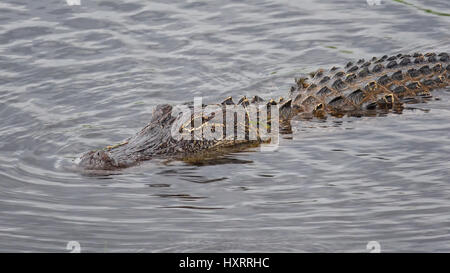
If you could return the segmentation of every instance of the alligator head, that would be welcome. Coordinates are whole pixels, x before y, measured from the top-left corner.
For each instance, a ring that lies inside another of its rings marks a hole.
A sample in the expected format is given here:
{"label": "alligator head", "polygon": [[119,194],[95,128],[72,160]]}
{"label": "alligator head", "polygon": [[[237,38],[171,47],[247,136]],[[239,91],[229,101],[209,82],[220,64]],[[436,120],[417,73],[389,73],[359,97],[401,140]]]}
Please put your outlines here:
{"label": "alligator head", "polygon": [[167,104],[157,106],[152,115],[151,122],[133,137],[128,139],[122,143],[117,145],[107,147],[101,150],[94,150],[86,153],[81,156],[78,165],[85,170],[114,170],[120,168],[128,167],[136,164],[141,161],[151,159],[154,155],[167,153],[170,149],[174,149],[176,145],[171,136],[170,130],[175,118],[171,115],[173,107]]}
{"label": "alligator head", "polygon": [[[109,146],[104,149],[91,151],[82,155],[78,165],[85,170],[113,170],[132,166],[155,157],[194,161],[217,156],[238,146],[243,148],[247,145],[251,147],[265,141],[260,133],[268,130],[259,128],[261,123],[261,117],[257,120],[250,121],[248,110],[250,104],[257,105],[256,99],[250,102],[246,99],[236,105],[228,98],[225,103],[208,106],[216,106],[212,112],[205,111],[207,106],[202,105],[198,108],[186,105],[182,111],[176,110],[168,104],[158,105],[154,111],[150,123],[135,135],[120,144]],[[280,109],[280,113],[288,113],[291,105],[291,100],[283,103]],[[258,105],[259,109],[265,109],[269,106],[274,108],[274,103],[271,99],[270,103]],[[231,130],[232,137],[226,136],[227,123]],[[232,115],[228,116],[229,106],[233,109]],[[228,122],[225,118],[232,117]],[[240,119],[236,116],[239,111]],[[275,109],[271,116],[275,116]],[[264,111],[257,110],[260,114]],[[241,134],[238,137],[238,130]]]}

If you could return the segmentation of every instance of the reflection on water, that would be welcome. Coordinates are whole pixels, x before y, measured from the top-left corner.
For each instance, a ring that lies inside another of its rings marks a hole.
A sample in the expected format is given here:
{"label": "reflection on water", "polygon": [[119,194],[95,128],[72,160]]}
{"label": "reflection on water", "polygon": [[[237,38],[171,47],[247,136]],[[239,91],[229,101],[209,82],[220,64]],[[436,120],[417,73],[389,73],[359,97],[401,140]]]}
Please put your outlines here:
{"label": "reflection on water", "polygon": [[423,104],[409,104],[401,113],[319,120],[295,120],[275,151],[245,150],[217,156],[205,161],[154,161],[124,170],[94,175],[73,170],[73,160],[83,152],[121,141],[132,135],[150,120],[153,107],[161,103],[180,104],[201,95],[206,103],[232,97],[259,95],[265,98],[278,98],[288,92],[294,78],[319,68],[345,64],[351,59],[418,51],[449,51],[449,6],[448,1],[385,1],[380,5],[369,6],[366,1],[250,1],[245,3],[233,1],[155,1],[81,1],[81,5],[70,6],[59,0],[28,1],[22,0],[3,0],[0,6],[0,251],[66,251],[67,241],[79,241],[82,252],[244,251],[366,251],[367,241],[380,241],[382,251],[449,251],[449,212],[450,94],[448,89],[433,92],[439,99]]}

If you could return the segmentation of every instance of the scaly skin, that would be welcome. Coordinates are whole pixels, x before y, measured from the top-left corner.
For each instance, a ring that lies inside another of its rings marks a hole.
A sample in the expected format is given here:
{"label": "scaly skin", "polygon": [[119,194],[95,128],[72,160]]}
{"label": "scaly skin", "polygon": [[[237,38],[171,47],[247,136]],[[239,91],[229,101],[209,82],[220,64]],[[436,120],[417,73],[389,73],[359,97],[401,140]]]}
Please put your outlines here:
{"label": "scaly skin", "polygon": [[[415,53],[410,55],[384,56],[380,58],[372,58],[369,62],[362,59],[354,63],[350,62],[343,68],[334,67],[327,71],[322,69],[310,74],[309,78],[296,79],[296,86],[292,87],[286,99],[281,98],[278,102],[271,100],[267,102],[257,96],[251,99],[241,98],[238,105],[246,106],[252,104],[261,105],[265,104],[270,105],[278,104],[281,124],[288,124],[293,117],[308,119],[316,117],[323,118],[329,115],[340,117],[347,115],[372,115],[376,111],[401,110],[404,103],[427,101],[431,96],[430,91],[437,88],[443,88],[450,85],[450,56],[446,53],[437,54],[433,53],[421,54]],[[172,116],[172,107],[168,105],[158,105],[149,124],[134,136],[117,145],[109,146],[102,150],[91,151],[83,155],[80,159],[79,166],[87,170],[113,170],[128,167],[153,158],[167,158],[184,160],[194,157],[202,158],[205,153],[214,152],[224,153],[231,149],[239,149],[244,146],[257,145],[264,141],[259,137],[255,140],[227,140],[223,139],[213,140],[177,140],[173,138],[171,133],[172,125],[177,122],[180,116]],[[210,123],[209,118],[202,113],[198,114],[194,113],[191,118],[199,117],[203,119],[200,126],[192,128],[189,132],[200,130]],[[235,104],[231,97],[224,100],[219,106],[223,109],[227,105]],[[247,123],[244,126],[247,134],[254,128]],[[179,126],[180,132],[187,129],[183,126]]]}

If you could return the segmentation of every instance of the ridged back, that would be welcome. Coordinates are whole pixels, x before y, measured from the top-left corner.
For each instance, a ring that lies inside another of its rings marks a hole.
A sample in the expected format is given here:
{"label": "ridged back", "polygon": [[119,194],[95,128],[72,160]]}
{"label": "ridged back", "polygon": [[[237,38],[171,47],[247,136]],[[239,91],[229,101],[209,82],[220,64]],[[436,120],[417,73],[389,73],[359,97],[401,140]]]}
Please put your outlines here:
{"label": "ridged back", "polygon": [[366,110],[396,106],[409,101],[431,97],[430,90],[440,88],[450,85],[450,58],[448,53],[430,53],[424,54],[416,53],[412,55],[399,54],[390,58],[386,55],[380,58],[373,57],[370,61],[360,60],[348,63],[342,68],[334,67],[329,70],[320,69],[310,74],[309,78],[296,79],[297,86],[292,88],[289,96],[292,100],[293,107],[302,114],[311,115],[322,115],[327,114],[340,115],[347,112]]}

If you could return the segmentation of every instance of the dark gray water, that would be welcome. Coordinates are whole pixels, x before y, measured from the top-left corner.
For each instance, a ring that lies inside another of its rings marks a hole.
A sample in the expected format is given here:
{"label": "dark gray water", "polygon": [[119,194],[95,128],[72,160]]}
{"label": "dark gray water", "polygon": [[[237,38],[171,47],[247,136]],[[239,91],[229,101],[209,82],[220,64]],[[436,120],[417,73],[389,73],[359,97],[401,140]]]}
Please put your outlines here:
{"label": "dark gray water", "polygon": [[248,152],[233,154],[201,166],[154,161],[108,176],[88,176],[72,170],[73,160],[83,152],[115,143],[132,135],[149,121],[154,106],[161,103],[178,104],[202,95],[204,101],[216,101],[227,96],[254,95],[270,98],[286,94],[294,78],[317,68],[343,64],[349,60],[389,54],[422,51],[450,51],[450,5],[448,0],[430,1],[409,0],[412,6],[388,0],[372,7],[363,0],[333,1],[148,1],[81,1],[81,6],[68,6],[65,0],[1,0],[0,9],[0,251],[65,252],[68,241],[79,241],[82,252],[181,252],[258,251],[281,252],[326,251],[365,252],[368,241],[379,241],[382,251],[450,251],[450,137],[450,90],[437,90],[434,94],[442,100],[412,106],[399,115],[371,118],[347,118],[297,124],[293,139],[283,139],[275,152]]}

